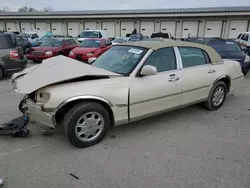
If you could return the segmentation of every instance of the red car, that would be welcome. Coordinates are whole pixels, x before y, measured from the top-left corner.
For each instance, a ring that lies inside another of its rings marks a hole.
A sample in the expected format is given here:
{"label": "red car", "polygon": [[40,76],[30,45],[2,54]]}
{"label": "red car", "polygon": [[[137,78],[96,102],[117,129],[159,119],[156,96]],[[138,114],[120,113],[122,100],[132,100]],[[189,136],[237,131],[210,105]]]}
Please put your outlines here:
{"label": "red car", "polygon": [[87,63],[89,58],[95,57],[97,58],[106,51],[112,47],[112,44],[110,40],[109,39],[99,38],[88,38],[90,39],[85,39],[84,41],[80,43],[79,47],[74,48],[70,53],[69,56],[70,57],[74,59],[76,59],[80,61],[85,62]]}
{"label": "red car", "polygon": [[44,42],[44,43],[37,47],[32,47],[28,52],[26,55],[29,60],[32,60],[36,62],[40,62],[45,59],[58,55],[63,55],[68,56],[71,50],[78,46],[79,46],[79,42],[72,38],[61,38],[59,39],[53,38]]}

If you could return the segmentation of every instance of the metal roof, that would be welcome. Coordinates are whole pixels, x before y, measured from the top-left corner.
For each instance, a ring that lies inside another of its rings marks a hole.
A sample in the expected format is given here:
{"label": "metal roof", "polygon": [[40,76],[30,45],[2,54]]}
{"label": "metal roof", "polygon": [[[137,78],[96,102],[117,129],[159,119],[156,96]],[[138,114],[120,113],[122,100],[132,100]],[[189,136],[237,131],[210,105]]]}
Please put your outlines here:
{"label": "metal roof", "polygon": [[237,6],[235,7],[215,7],[195,8],[188,8],[168,9],[138,9],[118,10],[94,10],[74,11],[62,11],[42,12],[0,12],[0,16],[30,16],[34,15],[49,16],[71,15],[99,15],[130,14],[165,14],[196,13],[206,13],[227,12],[250,12],[250,6]]}

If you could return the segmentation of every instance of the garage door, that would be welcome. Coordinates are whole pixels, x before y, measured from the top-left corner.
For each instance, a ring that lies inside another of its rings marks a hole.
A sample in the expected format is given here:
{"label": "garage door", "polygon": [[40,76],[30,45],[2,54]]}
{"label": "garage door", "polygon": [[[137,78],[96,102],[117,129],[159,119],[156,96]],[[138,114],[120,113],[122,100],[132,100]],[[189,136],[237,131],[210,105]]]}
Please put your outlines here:
{"label": "garage door", "polygon": [[165,33],[169,33],[172,35],[170,36],[175,36],[176,30],[176,22],[174,21],[162,21],[161,24],[161,32]]}
{"label": "garage door", "polygon": [[140,33],[144,36],[148,36],[149,38],[152,34],[153,32],[154,34],[155,26],[154,22],[140,22]]}
{"label": "garage door", "polygon": [[222,27],[223,22],[221,21],[206,21],[205,32],[205,37],[221,37]]}
{"label": "garage door", "polygon": [[19,28],[16,27],[16,23],[14,22],[6,22],[6,27],[7,31],[10,31],[8,32],[13,31],[19,31]]}
{"label": "garage door", "polygon": [[63,33],[63,27],[62,22],[51,22],[52,32],[52,34],[57,35],[62,35]]}
{"label": "garage door", "polygon": [[68,28],[67,26],[68,30],[68,35],[71,36],[75,37],[79,35],[79,22],[68,22],[67,24]]}
{"label": "garage door", "polygon": [[185,21],[183,22],[182,33],[182,38],[187,38],[188,36],[193,37],[197,37],[198,35],[198,21]]}
{"label": "garage door", "polygon": [[29,22],[22,22],[20,23],[21,27],[21,32],[31,31],[32,29],[31,23]]}
{"label": "garage door", "polygon": [[125,37],[127,33],[128,34],[131,34],[135,28],[135,23],[133,22],[121,22],[121,37]]}
{"label": "garage door", "polygon": [[93,30],[97,29],[97,25],[96,22],[85,22],[85,30]]}
{"label": "garage door", "polygon": [[102,30],[105,30],[107,34],[108,37],[115,37],[115,22],[102,22]]}
{"label": "garage door", "polygon": [[0,31],[4,31],[5,30],[4,23],[0,21]]}
{"label": "garage door", "polygon": [[247,31],[248,21],[246,20],[232,20],[230,25],[229,34],[228,38],[235,39],[238,35],[240,32],[244,32]]}
{"label": "garage door", "polygon": [[39,32],[45,32],[49,31],[49,27],[48,29],[47,26],[46,22],[37,22],[35,23],[36,31]]}

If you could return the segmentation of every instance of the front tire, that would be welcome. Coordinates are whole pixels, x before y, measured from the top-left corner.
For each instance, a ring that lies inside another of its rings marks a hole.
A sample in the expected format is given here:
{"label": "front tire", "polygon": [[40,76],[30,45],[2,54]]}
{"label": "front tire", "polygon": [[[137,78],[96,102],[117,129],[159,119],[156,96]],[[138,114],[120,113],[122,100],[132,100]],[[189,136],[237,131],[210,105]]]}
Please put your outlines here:
{"label": "front tire", "polygon": [[226,98],[227,92],[227,85],[224,83],[226,82],[218,81],[212,88],[210,91],[208,98],[208,100],[202,104],[202,106],[209,110],[214,111],[214,110],[218,110],[223,104]]}
{"label": "front tire", "polygon": [[105,136],[109,129],[110,125],[110,117],[108,111],[101,104],[94,102],[83,102],[76,105],[71,108],[66,114],[63,121],[64,131],[65,135],[73,146],[80,148],[88,147],[96,144],[100,142]]}

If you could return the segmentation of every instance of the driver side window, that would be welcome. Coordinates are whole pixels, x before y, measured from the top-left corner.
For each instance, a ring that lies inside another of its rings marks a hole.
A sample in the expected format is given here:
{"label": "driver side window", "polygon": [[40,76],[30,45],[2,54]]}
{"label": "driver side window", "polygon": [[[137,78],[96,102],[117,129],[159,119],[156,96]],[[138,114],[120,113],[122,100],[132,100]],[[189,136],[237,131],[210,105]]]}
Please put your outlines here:
{"label": "driver side window", "polygon": [[157,68],[157,72],[163,72],[177,69],[176,59],[174,49],[171,47],[167,47],[169,48],[162,48],[155,51],[154,51],[146,61],[144,65],[151,65],[156,67]]}

